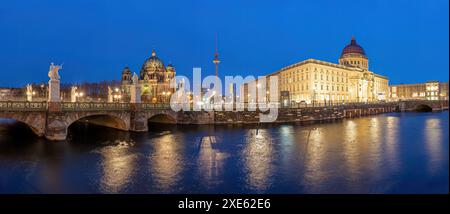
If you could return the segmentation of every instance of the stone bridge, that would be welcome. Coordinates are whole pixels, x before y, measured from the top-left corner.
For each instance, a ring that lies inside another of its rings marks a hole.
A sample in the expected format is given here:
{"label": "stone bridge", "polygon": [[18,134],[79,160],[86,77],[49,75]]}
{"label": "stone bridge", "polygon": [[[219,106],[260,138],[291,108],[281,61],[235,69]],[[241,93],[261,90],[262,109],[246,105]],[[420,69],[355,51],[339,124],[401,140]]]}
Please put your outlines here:
{"label": "stone bridge", "polygon": [[[259,111],[233,111],[229,112],[219,111],[212,112],[200,111],[173,112],[168,104],[132,103],[98,103],[76,102],[65,103],[12,101],[0,101],[0,118],[10,118],[27,124],[38,136],[42,136],[52,140],[64,140],[67,135],[69,127],[75,122],[80,121],[127,131],[143,132],[148,131],[148,121],[163,123],[194,124],[250,123],[259,123]],[[290,108],[277,109],[279,113],[276,122],[298,122],[349,118],[383,113],[395,111],[430,110],[441,110],[448,109],[448,101],[436,101],[417,100],[413,101],[406,101],[371,104],[349,104],[337,106]]]}
{"label": "stone bridge", "polygon": [[399,111],[433,111],[448,110],[448,104],[449,104],[448,100],[408,100],[406,101],[399,101],[398,104]]}
{"label": "stone bridge", "polygon": [[63,140],[66,138],[69,126],[78,121],[91,123],[104,126],[127,131],[135,131],[139,132],[148,130],[148,121],[156,120],[156,122],[169,123],[177,123],[177,112],[172,111],[167,104],[140,104],[118,103],[50,103],[54,106],[49,106],[47,102],[35,102],[10,101],[6,102],[0,102],[0,118],[7,118],[16,120],[26,124],[39,136],[43,136],[51,140]]}

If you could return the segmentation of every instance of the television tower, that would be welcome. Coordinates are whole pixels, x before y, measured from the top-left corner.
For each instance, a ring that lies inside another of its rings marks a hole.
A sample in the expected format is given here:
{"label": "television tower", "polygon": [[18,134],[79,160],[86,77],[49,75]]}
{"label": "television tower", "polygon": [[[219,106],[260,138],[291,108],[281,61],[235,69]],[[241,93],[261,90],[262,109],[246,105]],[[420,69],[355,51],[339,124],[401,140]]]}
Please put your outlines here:
{"label": "television tower", "polygon": [[216,77],[218,77],[218,66],[220,62],[219,58],[217,57],[219,56],[218,51],[218,38],[216,33],[216,38],[215,51],[213,63],[215,64],[215,67]]}

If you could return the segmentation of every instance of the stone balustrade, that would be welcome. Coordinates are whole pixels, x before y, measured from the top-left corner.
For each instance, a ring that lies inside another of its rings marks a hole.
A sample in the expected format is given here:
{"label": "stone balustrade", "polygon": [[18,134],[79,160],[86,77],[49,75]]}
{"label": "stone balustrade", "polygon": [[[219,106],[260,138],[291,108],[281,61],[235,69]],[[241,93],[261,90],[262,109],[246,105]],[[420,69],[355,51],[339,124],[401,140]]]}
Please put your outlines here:
{"label": "stone balustrade", "polygon": [[36,102],[18,101],[0,101],[0,111],[46,111],[47,107],[47,102]]}

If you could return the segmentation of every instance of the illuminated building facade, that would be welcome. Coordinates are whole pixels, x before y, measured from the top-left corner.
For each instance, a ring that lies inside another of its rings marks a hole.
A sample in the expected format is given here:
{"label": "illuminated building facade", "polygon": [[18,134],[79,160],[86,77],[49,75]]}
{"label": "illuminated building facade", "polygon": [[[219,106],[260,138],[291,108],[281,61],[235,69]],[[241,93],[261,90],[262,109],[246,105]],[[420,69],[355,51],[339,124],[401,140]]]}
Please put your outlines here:
{"label": "illuminated building facade", "polygon": [[[161,59],[159,59],[156,55],[155,49],[154,51],[153,49],[151,57],[146,60],[143,65],[140,71],[139,78],[139,84],[141,88],[141,98],[142,102],[149,103],[168,103],[170,100],[170,96],[174,91],[174,89],[170,88],[170,84],[171,80],[175,77],[176,72],[174,67],[170,64],[166,67]],[[132,74],[131,70],[126,66],[122,72],[121,85],[123,96],[123,101],[129,101],[130,97],[130,89],[132,85]]]}
{"label": "illuminated building facade", "polygon": [[[387,77],[375,73],[369,70],[369,61],[363,48],[356,43],[356,39],[352,38],[350,43],[343,50],[339,59],[339,64],[332,63],[313,59],[309,59],[283,68],[275,73],[268,75],[278,75],[279,83],[280,102],[284,105],[288,105],[294,103],[332,103],[355,102],[368,102],[383,101],[387,99],[389,90]],[[249,83],[244,86],[244,93],[248,92],[248,86],[254,83]]]}
{"label": "illuminated building facade", "polygon": [[435,81],[429,81],[425,83],[411,84],[405,84],[393,85],[389,86],[389,99],[393,101],[404,100],[448,100],[449,95],[448,94],[448,83],[446,83]]}

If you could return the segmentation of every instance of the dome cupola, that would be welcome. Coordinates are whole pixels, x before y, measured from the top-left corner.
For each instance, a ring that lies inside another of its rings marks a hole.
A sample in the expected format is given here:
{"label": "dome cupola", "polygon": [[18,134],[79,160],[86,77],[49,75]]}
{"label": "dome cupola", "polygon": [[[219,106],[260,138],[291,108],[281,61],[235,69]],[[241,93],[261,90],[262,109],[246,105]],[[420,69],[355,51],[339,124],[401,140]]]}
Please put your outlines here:
{"label": "dome cupola", "polygon": [[355,67],[363,69],[368,70],[368,59],[364,50],[359,44],[357,44],[355,37],[352,37],[350,43],[351,44],[346,45],[342,51],[341,54],[339,61],[339,64],[344,65],[350,67]]}
{"label": "dome cupola", "polygon": [[158,79],[158,76],[162,75],[166,70],[166,68],[162,60],[159,59],[156,54],[155,50],[152,50],[152,52],[151,57],[147,59],[144,63],[140,72],[140,78],[141,80],[147,78],[150,80],[154,79]]}

